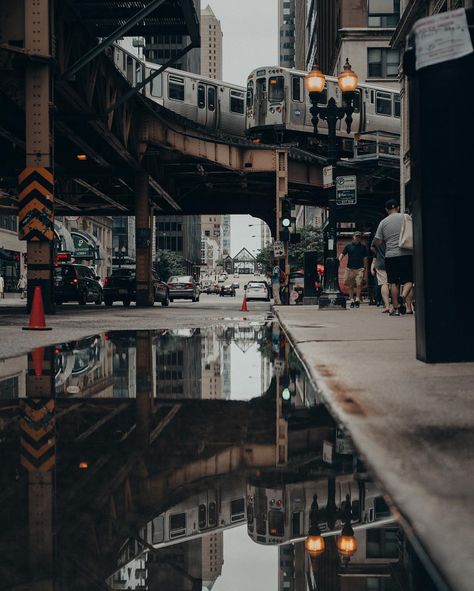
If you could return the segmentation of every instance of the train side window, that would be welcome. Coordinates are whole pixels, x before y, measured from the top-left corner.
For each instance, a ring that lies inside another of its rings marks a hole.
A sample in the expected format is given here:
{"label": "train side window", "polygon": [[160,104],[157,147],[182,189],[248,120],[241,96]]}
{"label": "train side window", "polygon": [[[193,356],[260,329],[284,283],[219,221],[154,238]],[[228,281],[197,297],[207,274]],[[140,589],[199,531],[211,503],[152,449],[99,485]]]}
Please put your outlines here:
{"label": "train side window", "polygon": [[208,110],[212,112],[213,111],[215,110],[216,96],[216,92],[214,87],[208,87],[207,100],[208,98]]}
{"label": "train side window", "polygon": [[162,95],[162,76],[160,73],[159,75],[152,79],[151,82],[151,95],[157,97],[161,97]]}
{"label": "train side window", "polygon": [[321,94],[320,99],[318,102],[319,105],[326,105],[328,101],[328,91],[327,86],[326,86]]}
{"label": "train side window", "polygon": [[136,84],[138,84],[142,82],[142,73],[143,69],[141,65],[137,65],[136,70]]}
{"label": "train side window", "polygon": [[400,118],[401,114],[401,109],[400,96],[398,95],[394,95],[394,116],[398,118]]}
{"label": "train side window", "polygon": [[172,538],[184,535],[186,532],[186,514],[184,513],[177,514],[171,515],[170,514],[169,521],[170,537]]}
{"label": "train side window", "polygon": [[217,525],[217,520],[216,503],[213,501],[209,503],[208,510],[208,523],[210,527]]}
{"label": "train side window", "polygon": [[361,98],[361,94],[360,91],[356,90],[354,94],[354,98],[353,102],[354,110],[355,113],[359,113],[360,111]]}
{"label": "train side window", "polygon": [[301,86],[302,78],[298,76],[293,76],[292,79],[292,100],[297,102],[301,102],[302,101],[302,97]]}
{"label": "train side window", "polygon": [[207,509],[205,504],[201,504],[199,505],[198,514],[198,519],[199,529],[202,529],[206,527],[206,525]]}
{"label": "train side window", "polygon": [[276,77],[269,78],[269,92],[268,90],[269,98],[269,102],[280,102],[284,100],[284,79],[281,75]]}
{"label": "train side window", "polygon": [[129,84],[133,84],[133,60],[131,56],[127,56],[127,63],[126,74],[127,80],[131,83]]}
{"label": "train side window", "polygon": [[184,101],[184,93],[185,95],[184,88],[185,88],[184,83],[184,79],[180,77],[170,75],[168,83],[168,94],[169,98],[175,100]]}
{"label": "train side window", "polygon": [[231,522],[243,519],[245,515],[245,500],[242,498],[231,501]]}
{"label": "train side window", "polygon": [[247,108],[251,108],[253,107],[254,87],[253,81],[249,81],[247,88]]}
{"label": "train side window", "polygon": [[198,87],[198,107],[201,109],[205,108],[205,89],[204,85],[199,84]]}
{"label": "train side window", "polygon": [[375,110],[377,114],[385,115],[390,117],[392,114],[392,95],[389,93],[380,91],[376,91],[376,106]]}
{"label": "train side window", "polygon": [[234,113],[244,114],[244,102],[243,93],[236,91],[230,90],[230,111]]}

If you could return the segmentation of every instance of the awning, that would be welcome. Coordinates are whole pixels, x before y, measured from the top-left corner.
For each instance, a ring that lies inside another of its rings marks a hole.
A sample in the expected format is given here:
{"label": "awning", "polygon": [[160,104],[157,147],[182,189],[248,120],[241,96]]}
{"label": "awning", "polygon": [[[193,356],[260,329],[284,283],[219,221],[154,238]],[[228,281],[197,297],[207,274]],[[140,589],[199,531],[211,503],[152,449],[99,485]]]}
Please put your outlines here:
{"label": "awning", "polygon": [[68,252],[73,253],[75,249],[73,239],[70,233],[61,221],[55,219],[54,224],[54,232],[56,237],[59,242],[61,252]]}

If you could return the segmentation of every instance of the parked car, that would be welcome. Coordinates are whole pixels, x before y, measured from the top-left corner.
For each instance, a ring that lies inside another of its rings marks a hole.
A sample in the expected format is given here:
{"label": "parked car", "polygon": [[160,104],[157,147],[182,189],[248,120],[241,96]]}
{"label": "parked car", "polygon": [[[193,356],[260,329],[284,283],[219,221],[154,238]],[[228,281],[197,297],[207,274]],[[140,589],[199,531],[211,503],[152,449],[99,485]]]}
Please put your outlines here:
{"label": "parked car", "polygon": [[68,263],[56,265],[54,269],[55,301],[59,305],[64,302],[77,301],[80,305],[84,305],[89,302],[93,302],[97,305],[101,304],[104,297],[102,288],[100,284],[100,279],[91,268],[85,265]]}
{"label": "parked car", "polygon": [[[105,279],[104,286],[104,300],[106,306],[112,306],[115,301],[122,301],[124,306],[129,306],[132,301],[136,301],[136,273],[135,268],[120,268],[112,271],[111,275]],[[164,306],[168,306],[169,302],[169,290],[167,284],[163,282],[153,272],[152,277],[154,296],[154,301],[159,302]]]}
{"label": "parked car", "polygon": [[198,303],[200,294],[199,287],[198,285],[192,276],[173,276],[169,278],[168,283],[170,300],[172,303],[174,299],[188,299]]}
{"label": "parked car", "polygon": [[240,283],[238,282],[233,282],[232,285],[235,289],[239,289],[240,287]]}
{"label": "parked car", "polygon": [[261,300],[270,301],[270,295],[267,283],[264,281],[250,281],[246,287],[246,297],[247,301],[252,300]]}
{"label": "parked car", "polygon": [[235,297],[236,294],[235,289],[232,284],[226,284],[220,287],[220,297],[226,296],[227,295],[233,297]]}

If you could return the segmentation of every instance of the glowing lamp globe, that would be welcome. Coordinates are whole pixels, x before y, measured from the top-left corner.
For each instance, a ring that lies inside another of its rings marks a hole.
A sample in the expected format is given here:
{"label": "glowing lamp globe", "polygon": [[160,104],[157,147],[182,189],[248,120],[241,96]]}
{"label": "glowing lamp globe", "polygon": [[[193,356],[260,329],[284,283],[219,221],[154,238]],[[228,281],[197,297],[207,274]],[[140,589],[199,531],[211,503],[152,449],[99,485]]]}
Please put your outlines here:
{"label": "glowing lamp globe", "polygon": [[343,71],[339,74],[338,79],[338,85],[340,89],[343,93],[348,92],[353,92],[357,89],[358,83],[358,77],[356,73],[352,69],[347,58]]}
{"label": "glowing lamp globe", "polygon": [[324,538],[320,535],[308,535],[305,540],[305,549],[308,554],[312,557],[321,555],[325,550],[325,543]]}
{"label": "glowing lamp globe", "polygon": [[314,92],[318,93],[322,93],[325,87],[326,81],[325,75],[319,70],[318,66],[315,65],[311,71],[307,74],[305,78],[306,88],[309,93]]}
{"label": "glowing lamp globe", "polygon": [[337,547],[340,554],[344,557],[352,557],[356,553],[357,549],[357,544],[354,536],[340,536],[337,541]]}

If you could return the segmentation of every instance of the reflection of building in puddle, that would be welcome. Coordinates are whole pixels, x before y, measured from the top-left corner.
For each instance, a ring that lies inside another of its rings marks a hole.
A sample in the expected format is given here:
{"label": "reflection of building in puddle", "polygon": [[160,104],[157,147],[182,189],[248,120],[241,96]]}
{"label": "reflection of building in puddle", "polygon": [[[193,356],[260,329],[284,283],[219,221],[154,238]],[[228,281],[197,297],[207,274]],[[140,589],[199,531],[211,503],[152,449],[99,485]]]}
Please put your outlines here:
{"label": "reflection of building in puddle", "polygon": [[54,351],[55,379],[56,396],[77,397],[113,398],[113,375],[114,369],[111,343],[102,336],[96,335],[95,336],[57,346]]}
{"label": "reflection of building in puddle", "polygon": [[196,399],[201,398],[201,334],[199,329],[178,329],[168,331],[160,337],[156,353],[157,385],[157,398],[175,398]]}
{"label": "reflection of building in puddle", "polygon": [[25,397],[26,393],[26,381],[28,358],[27,354],[13,358],[0,360],[0,399],[7,400]]}

